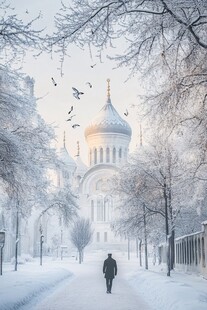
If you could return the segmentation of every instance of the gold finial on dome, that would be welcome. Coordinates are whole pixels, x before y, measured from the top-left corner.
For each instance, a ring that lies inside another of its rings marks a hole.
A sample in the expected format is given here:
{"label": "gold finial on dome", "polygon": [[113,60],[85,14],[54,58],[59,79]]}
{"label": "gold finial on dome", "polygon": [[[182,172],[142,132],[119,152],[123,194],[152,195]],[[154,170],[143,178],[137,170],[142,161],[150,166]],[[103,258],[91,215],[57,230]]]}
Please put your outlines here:
{"label": "gold finial on dome", "polygon": [[110,80],[108,77],[107,81],[108,85],[107,90],[107,98],[110,99]]}

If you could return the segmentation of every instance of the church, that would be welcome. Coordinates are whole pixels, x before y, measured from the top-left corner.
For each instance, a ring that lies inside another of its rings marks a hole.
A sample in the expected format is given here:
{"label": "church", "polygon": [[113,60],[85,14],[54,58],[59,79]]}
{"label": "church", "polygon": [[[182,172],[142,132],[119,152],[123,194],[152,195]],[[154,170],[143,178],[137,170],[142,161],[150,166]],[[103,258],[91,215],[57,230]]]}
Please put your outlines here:
{"label": "church", "polygon": [[[129,145],[131,138],[132,131],[129,125],[119,114],[112,103],[110,93],[110,81],[108,78],[107,83],[107,99],[105,104],[96,116],[93,118],[85,129],[85,137],[88,148],[88,167],[81,161],[78,142],[78,147],[77,160],[75,161],[70,157],[65,147],[65,143],[61,150],[61,154],[70,169],[69,173],[74,179],[73,184],[79,197],[78,203],[80,207],[79,215],[90,219],[94,230],[93,241],[90,247],[94,249],[104,249],[108,250],[117,248],[118,250],[123,242],[116,236],[115,236],[109,224],[117,217],[117,197],[113,194],[111,184],[113,176],[121,167],[127,161]],[[59,183],[64,182],[61,174]]]}

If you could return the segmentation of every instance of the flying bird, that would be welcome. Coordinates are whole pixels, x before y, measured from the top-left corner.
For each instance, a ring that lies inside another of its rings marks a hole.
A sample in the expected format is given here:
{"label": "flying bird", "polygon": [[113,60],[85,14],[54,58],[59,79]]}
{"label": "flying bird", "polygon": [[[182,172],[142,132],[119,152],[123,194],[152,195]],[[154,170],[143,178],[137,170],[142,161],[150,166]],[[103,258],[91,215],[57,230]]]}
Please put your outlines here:
{"label": "flying bird", "polygon": [[90,66],[92,67],[90,68],[93,68],[97,65],[95,64]]}
{"label": "flying bird", "polygon": [[80,99],[80,97],[79,96],[84,94],[85,93],[81,92],[75,88],[73,86],[72,88],[74,92],[73,95],[76,99]]}
{"label": "flying bird", "polygon": [[68,112],[69,115],[73,110],[73,106],[71,106],[71,108]]}
{"label": "flying bird", "polygon": [[127,115],[129,114],[127,108],[126,111],[124,114],[125,116],[129,116]]}
{"label": "flying bird", "polygon": [[78,124],[74,124],[73,123],[72,128],[76,129],[74,128],[81,126]]}
{"label": "flying bird", "polygon": [[51,78],[54,85],[55,86],[57,86],[57,84],[54,79],[53,77]]}
{"label": "flying bird", "polygon": [[72,119],[75,115],[73,115],[68,119],[65,121],[71,121]]}
{"label": "flying bird", "polygon": [[85,83],[88,85],[89,85],[90,88],[92,88],[92,84],[89,82]]}

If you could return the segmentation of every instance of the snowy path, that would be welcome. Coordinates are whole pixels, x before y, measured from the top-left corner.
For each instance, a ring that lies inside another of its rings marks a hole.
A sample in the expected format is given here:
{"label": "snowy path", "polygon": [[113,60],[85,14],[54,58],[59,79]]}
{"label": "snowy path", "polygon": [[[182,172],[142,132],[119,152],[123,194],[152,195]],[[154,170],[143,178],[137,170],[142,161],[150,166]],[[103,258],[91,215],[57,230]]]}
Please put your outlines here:
{"label": "snowy path", "polygon": [[113,280],[112,294],[106,294],[105,281],[102,271],[102,262],[97,261],[95,262],[90,262],[79,265],[75,262],[72,270],[76,276],[71,280],[66,282],[65,286],[58,289],[52,294],[46,298],[33,308],[32,310],[68,310],[72,309],[77,310],[133,310],[137,309],[144,310],[150,310],[149,306],[146,305],[142,299],[127,282],[125,278],[126,275],[129,270],[125,263],[118,263],[118,276]]}

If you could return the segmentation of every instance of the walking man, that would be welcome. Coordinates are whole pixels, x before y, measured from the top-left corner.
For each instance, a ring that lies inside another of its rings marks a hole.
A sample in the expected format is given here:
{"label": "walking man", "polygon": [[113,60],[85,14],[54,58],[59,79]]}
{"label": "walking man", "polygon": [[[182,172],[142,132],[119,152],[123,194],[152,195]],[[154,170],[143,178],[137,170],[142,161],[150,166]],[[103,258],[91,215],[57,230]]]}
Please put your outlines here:
{"label": "walking man", "polygon": [[103,270],[104,275],[105,273],[106,282],[107,292],[105,293],[111,293],[112,285],[112,283],[114,278],[117,274],[117,268],[116,259],[115,261],[112,257],[112,254],[108,254],[108,258],[104,261]]}

